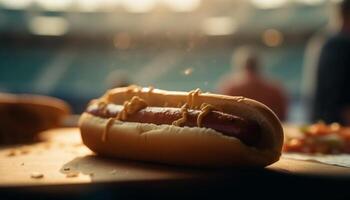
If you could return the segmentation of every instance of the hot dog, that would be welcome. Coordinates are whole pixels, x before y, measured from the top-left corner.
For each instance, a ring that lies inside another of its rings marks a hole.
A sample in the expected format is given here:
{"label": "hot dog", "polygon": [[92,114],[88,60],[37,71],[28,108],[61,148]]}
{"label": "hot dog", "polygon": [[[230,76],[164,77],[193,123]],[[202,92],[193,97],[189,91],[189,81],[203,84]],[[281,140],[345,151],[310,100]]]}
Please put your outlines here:
{"label": "hot dog", "polygon": [[275,114],[264,105],[251,99],[204,93],[199,90],[188,92],[179,92],[129,86],[110,90],[100,98],[92,101],[80,118],[79,124],[83,141],[90,149],[99,154],[114,157],[179,165],[211,167],[242,166],[265,166],[277,161],[280,157],[283,139],[283,133],[281,125]]}
{"label": "hot dog", "polygon": [[[207,114],[203,119],[200,126],[197,124],[197,119],[201,112],[200,110],[189,109],[187,112],[187,120],[178,126],[185,127],[183,126],[192,127],[203,127],[210,128],[222,133],[223,135],[235,137],[239,139],[244,143],[249,145],[253,145],[257,144],[260,138],[260,133],[259,126],[256,122],[252,121],[248,121],[240,117],[228,114],[218,111],[213,111]],[[128,116],[124,121],[131,122],[150,123],[154,124],[159,125],[165,124],[170,125],[178,119],[180,119],[182,114],[180,108],[162,107],[147,107],[139,111]],[[102,109],[95,104],[87,108],[87,112],[96,116],[108,119],[109,118],[116,118],[123,108],[123,106],[112,104],[110,104]]]}

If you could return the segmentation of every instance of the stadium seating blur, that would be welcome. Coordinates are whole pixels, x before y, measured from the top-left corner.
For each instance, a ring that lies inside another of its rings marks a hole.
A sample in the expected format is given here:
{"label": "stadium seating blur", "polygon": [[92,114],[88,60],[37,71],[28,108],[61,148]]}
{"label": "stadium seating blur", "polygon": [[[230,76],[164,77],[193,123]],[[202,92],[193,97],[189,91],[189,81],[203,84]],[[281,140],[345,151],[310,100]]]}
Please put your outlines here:
{"label": "stadium seating blur", "polygon": [[[175,90],[188,90],[199,87],[204,91],[215,91],[219,78],[230,71],[231,56],[236,47],[242,45],[256,45],[261,51],[266,75],[282,81],[291,98],[292,106],[297,106],[299,101],[304,50],[307,41],[314,32],[325,26],[328,20],[327,14],[334,1],[318,0],[253,0],[249,1],[243,0],[180,0],[176,1],[162,0],[142,0],[138,1],[118,0],[17,0],[0,0],[0,92],[48,94],[67,100],[78,114],[82,111],[89,99],[100,96],[108,87],[107,78],[113,72],[121,70],[128,75],[131,82],[137,84]],[[290,117],[293,121],[295,116],[301,114],[290,113]]]}

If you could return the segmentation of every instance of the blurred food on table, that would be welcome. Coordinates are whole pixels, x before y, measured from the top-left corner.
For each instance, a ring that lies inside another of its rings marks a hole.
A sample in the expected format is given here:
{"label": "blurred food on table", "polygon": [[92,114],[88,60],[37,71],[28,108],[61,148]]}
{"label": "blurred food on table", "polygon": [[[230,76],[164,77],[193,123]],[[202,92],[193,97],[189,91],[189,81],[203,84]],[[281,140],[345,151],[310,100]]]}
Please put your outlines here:
{"label": "blurred food on table", "polygon": [[350,153],[350,127],[341,126],[339,123],[326,124],[323,122],[318,122],[318,123],[297,127],[296,126],[287,128],[285,130],[285,140],[283,148],[283,152],[293,152],[311,154],[337,154]]}
{"label": "blurred food on table", "polygon": [[70,111],[70,108],[67,103],[59,99],[51,97],[39,95],[25,94],[17,95],[5,93],[0,93],[0,144],[8,144],[32,142],[37,140],[37,134],[44,130],[60,126],[65,117],[69,115]]}

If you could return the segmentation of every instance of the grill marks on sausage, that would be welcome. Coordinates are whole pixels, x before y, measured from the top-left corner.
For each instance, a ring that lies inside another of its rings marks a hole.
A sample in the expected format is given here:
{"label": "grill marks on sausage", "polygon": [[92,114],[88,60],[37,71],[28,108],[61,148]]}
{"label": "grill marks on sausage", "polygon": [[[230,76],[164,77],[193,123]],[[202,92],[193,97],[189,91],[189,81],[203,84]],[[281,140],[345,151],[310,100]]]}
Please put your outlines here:
{"label": "grill marks on sausage", "polygon": [[[203,118],[201,123],[202,127],[213,129],[225,135],[237,138],[247,145],[256,146],[260,140],[261,136],[261,127],[255,122],[246,120],[240,117],[214,110],[206,114]],[[149,123],[159,125],[165,124],[170,125],[175,121],[181,118],[182,116],[181,108],[165,107],[147,107],[132,114],[128,115],[125,121],[132,122]],[[122,110],[123,106],[114,104],[110,104],[102,107],[94,104],[87,107],[87,112],[96,116],[108,119],[117,117]],[[185,122],[181,124],[181,127],[187,126],[188,127],[198,127],[197,122],[197,118],[202,111],[199,110],[187,109],[187,118]]]}

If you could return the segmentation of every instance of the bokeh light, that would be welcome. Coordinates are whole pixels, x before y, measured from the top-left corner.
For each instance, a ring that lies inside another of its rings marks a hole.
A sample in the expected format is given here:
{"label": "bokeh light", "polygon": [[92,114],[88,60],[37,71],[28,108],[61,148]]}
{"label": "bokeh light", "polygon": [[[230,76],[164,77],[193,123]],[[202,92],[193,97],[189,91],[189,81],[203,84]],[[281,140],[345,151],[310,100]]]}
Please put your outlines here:
{"label": "bokeh light", "polygon": [[284,6],[287,2],[288,4],[288,0],[251,0],[252,6],[253,4],[256,8],[263,9],[273,9],[278,8]]}
{"label": "bokeh light", "polygon": [[202,25],[202,29],[205,34],[210,35],[216,36],[223,35],[228,35],[232,34],[237,30],[238,26],[235,20],[230,17],[211,17],[204,20]]}
{"label": "bokeh light", "polygon": [[283,34],[279,31],[275,29],[268,29],[264,31],[262,35],[262,40],[265,45],[271,47],[276,47],[281,45],[283,41]]}
{"label": "bokeh light", "polygon": [[177,12],[189,12],[194,10],[198,8],[201,2],[200,0],[163,0],[163,1],[168,7]]}
{"label": "bokeh light", "polygon": [[128,12],[137,13],[145,13],[150,11],[155,7],[156,3],[156,1],[154,0],[124,0],[121,2],[123,6]]}
{"label": "bokeh light", "polygon": [[55,36],[60,36],[66,34],[68,30],[69,26],[68,22],[65,18],[61,17],[51,16],[37,16],[32,18],[31,17],[29,24],[29,29],[31,33],[36,35]]}

